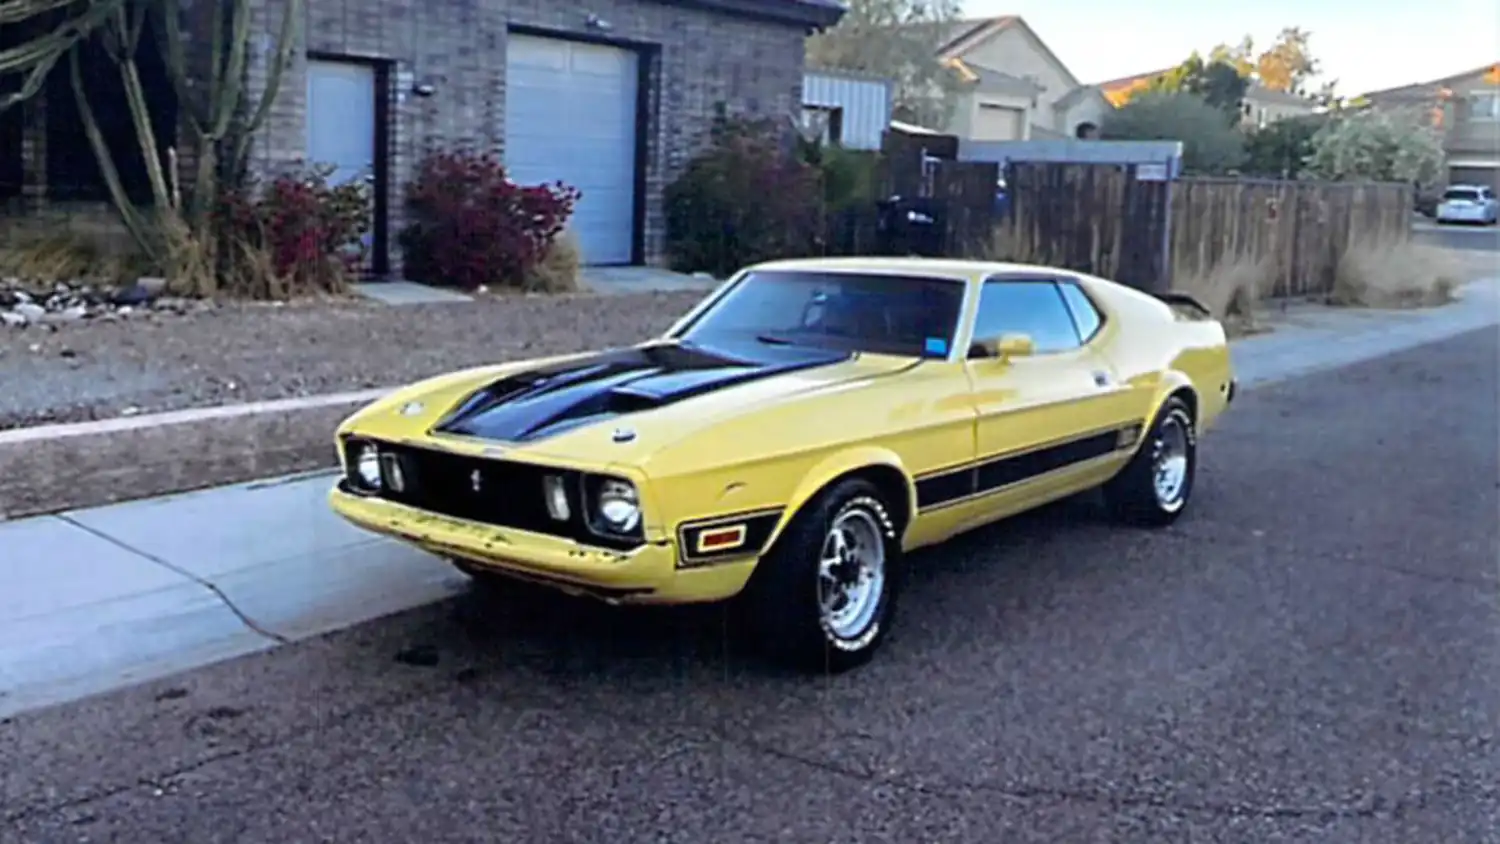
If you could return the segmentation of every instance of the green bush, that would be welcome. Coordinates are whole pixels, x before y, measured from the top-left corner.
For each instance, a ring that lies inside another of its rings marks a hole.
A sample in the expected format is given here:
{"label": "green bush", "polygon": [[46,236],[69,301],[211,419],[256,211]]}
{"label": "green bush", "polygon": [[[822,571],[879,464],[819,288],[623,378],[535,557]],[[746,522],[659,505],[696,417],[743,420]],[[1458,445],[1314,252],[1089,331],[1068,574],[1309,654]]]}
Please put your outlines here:
{"label": "green bush", "polygon": [[821,187],[818,171],[796,156],[775,122],[726,117],[722,111],[715,121],[706,150],[690,161],[681,175],[665,189],[665,205],[668,252],[673,269],[684,272],[707,272],[721,278],[748,264],[771,259],[804,256],[813,253],[821,226]]}
{"label": "green bush", "polygon": [[817,141],[802,141],[799,150],[799,159],[816,169],[822,190],[822,197],[825,209],[830,215],[854,210],[871,208],[878,199],[881,158],[877,151],[854,150]]}
{"label": "green bush", "polygon": [[1245,136],[1225,120],[1224,111],[1211,105],[1204,97],[1195,94],[1148,91],[1135,97],[1106,118],[1101,129],[1101,137],[1108,140],[1177,140],[1183,143],[1183,167],[1188,173],[1219,174],[1239,167],[1245,159]]}

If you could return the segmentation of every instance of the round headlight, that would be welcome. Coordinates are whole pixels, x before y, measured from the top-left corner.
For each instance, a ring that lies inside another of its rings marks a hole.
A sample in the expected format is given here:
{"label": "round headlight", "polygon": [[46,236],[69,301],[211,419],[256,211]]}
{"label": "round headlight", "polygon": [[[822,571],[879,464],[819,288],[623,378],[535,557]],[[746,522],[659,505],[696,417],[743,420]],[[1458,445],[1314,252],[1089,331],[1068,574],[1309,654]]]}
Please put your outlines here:
{"label": "round headlight", "polygon": [[627,533],[633,531],[639,524],[641,515],[637,492],[633,485],[625,481],[611,479],[605,481],[600,485],[597,502],[597,512],[603,527],[615,533]]}
{"label": "round headlight", "polygon": [[378,452],[375,446],[368,444],[364,444],[358,448],[355,467],[358,477],[362,485],[369,489],[378,489],[382,486]]}

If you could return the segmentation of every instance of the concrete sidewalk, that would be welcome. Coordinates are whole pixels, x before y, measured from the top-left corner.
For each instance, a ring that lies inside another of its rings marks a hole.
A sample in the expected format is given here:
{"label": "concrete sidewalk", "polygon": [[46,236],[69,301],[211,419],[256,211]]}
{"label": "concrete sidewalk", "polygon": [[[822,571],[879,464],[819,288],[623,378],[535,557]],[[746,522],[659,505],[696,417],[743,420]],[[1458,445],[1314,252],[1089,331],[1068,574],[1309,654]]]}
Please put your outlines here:
{"label": "concrete sidewalk", "polygon": [[[464,588],[465,579],[437,559],[355,529],[333,516],[323,501],[333,474],[321,473],[0,523],[0,575],[0,717],[97,693],[317,635],[431,602]],[[1275,331],[1235,342],[1235,365],[1243,386],[1252,387],[1399,351],[1500,322],[1499,280],[1469,285],[1460,303],[1419,313],[1297,308],[1282,316]]]}

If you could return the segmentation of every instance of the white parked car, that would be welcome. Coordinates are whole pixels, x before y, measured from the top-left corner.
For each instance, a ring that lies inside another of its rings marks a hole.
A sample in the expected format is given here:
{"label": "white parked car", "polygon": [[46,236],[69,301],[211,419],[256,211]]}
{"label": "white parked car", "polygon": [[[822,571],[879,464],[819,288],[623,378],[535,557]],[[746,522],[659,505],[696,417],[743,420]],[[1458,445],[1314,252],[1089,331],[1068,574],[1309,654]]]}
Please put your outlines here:
{"label": "white parked car", "polygon": [[1500,201],[1491,187],[1479,185],[1452,185],[1445,192],[1436,209],[1435,219],[1439,223],[1464,223],[1495,224],[1500,217]]}

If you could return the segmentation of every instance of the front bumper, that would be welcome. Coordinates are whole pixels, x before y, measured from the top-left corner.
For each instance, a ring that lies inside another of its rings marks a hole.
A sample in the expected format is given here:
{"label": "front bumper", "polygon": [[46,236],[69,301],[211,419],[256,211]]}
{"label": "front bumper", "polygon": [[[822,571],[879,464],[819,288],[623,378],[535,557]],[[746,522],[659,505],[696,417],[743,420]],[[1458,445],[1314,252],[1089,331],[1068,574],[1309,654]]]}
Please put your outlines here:
{"label": "front bumper", "polygon": [[665,604],[710,602],[730,598],[742,590],[754,566],[754,560],[692,569],[679,569],[676,543],[669,539],[656,540],[629,551],[583,545],[575,540],[449,517],[384,500],[350,493],[337,484],[327,496],[331,508],[344,519],[367,530],[395,538],[442,557],[461,559],[481,568],[543,584],[565,592],[590,596],[614,603]]}

